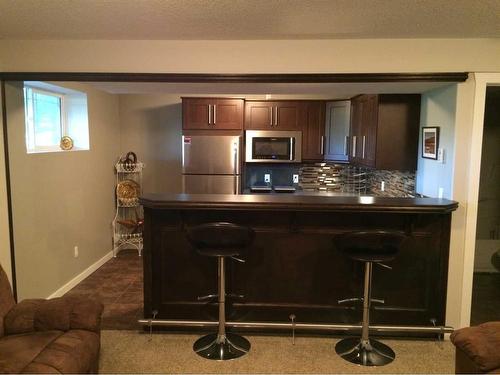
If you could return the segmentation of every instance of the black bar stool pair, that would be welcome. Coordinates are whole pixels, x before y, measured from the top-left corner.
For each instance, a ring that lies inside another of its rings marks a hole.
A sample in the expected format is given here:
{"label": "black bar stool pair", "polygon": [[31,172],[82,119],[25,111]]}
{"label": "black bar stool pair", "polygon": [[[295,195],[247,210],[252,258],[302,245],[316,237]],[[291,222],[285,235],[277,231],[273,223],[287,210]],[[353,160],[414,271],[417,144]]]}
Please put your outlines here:
{"label": "black bar stool pair", "polygon": [[[340,340],[335,347],[337,354],[347,361],[364,366],[381,366],[389,363],[395,359],[395,352],[386,345],[369,337],[369,330],[371,298],[372,268],[374,263],[390,268],[382,263],[393,260],[407,237],[402,232],[390,231],[360,231],[343,233],[334,237],[334,246],[355,261],[364,262],[365,266],[364,285],[364,294],[362,298],[350,298],[339,302],[359,300],[363,301],[363,316],[361,337],[351,337]],[[216,222],[199,225],[189,229],[187,235],[188,240],[200,255],[214,257],[218,260],[218,297],[219,313],[218,332],[203,336],[194,343],[193,348],[196,353],[205,358],[216,360],[228,360],[240,357],[249,352],[251,345],[249,341],[242,336],[226,332],[225,321],[225,264],[226,258],[232,258],[243,263],[242,256],[245,250],[253,241],[255,234],[251,228],[230,223]]]}

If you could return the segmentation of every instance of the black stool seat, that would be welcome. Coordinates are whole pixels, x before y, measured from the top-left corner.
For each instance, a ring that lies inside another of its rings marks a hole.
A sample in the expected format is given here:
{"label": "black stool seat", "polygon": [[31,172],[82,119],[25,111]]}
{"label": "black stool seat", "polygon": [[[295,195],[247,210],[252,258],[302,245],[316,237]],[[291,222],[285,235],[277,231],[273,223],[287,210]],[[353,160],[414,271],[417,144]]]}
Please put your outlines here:
{"label": "black stool seat", "polygon": [[401,248],[403,241],[407,238],[403,232],[395,231],[386,231],[378,230],[376,231],[368,231],[348,232],[335,236],[334,241],[335,246],[341,251],[354,260],[364,262],[385,262],[393,260]]}
{"label": "black stool seat", "polygon": [[215,222],[198,225],[187,230],[187,237],[189,241],[199,254],[204,256],[223,257],[231,257],[241,255],[249,244],[253,241],[254,235],[254,231],[250,228],[231,223],[221,222]]}

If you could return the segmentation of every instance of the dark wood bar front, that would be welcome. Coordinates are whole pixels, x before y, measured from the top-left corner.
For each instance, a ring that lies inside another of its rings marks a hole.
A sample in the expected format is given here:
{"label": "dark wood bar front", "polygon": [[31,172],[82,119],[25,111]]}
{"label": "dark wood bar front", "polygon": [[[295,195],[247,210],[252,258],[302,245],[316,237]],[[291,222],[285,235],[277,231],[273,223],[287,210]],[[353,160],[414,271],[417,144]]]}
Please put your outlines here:
{"label": "dark wood bar front", "polygon": [[292,313],[297,321],[311,323],[359,323],[361,319],[361,305],[355,303],[339,305],[336,300],[362,296],[364,265],[347,258],[334,247],[334,235],[347,231],[375,229],[404,231],[410,238],[391,265],[392,270],[374,265],[372,298],[385,299],[385,304],[373,304],[372,324],[409,325],[444,325],[451,215],[458,203],[449,200],[425,198],[391,198],[340,196],[331,197],[284,195],[196,195],[146,194],[141,199],[145,215],[144,242],[144,318],[151,318],[153,311],[157,309],[156,319],[217,320],[217,307],[215,303],[199,302],[196,297],[216,293],[217,271],[215,260],[197,255],[186,240],[186,228],[203,223],[220,221],[249,226],[255,230],[256,237],[245,258],[247,263],[227,261],[227,293],[242,294],[244,298],[228,298],[227,320],[242,321],[288,322]]}

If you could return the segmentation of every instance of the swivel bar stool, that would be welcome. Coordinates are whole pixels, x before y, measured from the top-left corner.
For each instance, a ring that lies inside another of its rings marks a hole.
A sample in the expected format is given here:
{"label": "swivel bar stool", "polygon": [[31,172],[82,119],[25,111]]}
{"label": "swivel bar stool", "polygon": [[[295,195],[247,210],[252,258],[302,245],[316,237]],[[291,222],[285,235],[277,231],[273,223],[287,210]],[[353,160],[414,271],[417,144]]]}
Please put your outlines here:
{"label": "swivel bar stool", "polygon": [[198,254],[203,256],[216,257],[218,261],[218,305],[219,309],[218,326],[218,332],[206,335],[198,339],[193,346],[193,350],[199,355],[207,359],[220,360],[228,360],[240,357],[246,354],[250,349],[251,344],[248,340],[241,336],[231,333],[226,333],[225,302],[226,295],[225,286],[225,260],[229,257],[244,263],[244,260],[238,258],[243,252],[253,241],[254,235],[254,231],[250,228],[230,223],[220,222],[215,222],[199,225],[188,229],[187,234],[187,238]]}
{"label": "swivel bar stool", "polygon": [[[393,260],[407,237],[402,232],[392,231],[360,231],[345,233],[335,236],[334,241],[335,246],[353,260],[365,263],[364,286],[364,293],[361,299],[363,303],[363,311],[362,330],[361,337],[347,338],[340,340],[335,347],[336,352],[344,359],[352,363],[367,366],[383,366],[393,361],[395,357],[394,351],[386,345],[369,337],[370,311],[371,302],[372,274],[372,267],[373,263],[382,265],[387,268],[391,268],[381,263]],[[351,298],[339,301],[341,303],[348,301],[361,300],[358,298]],[[383,299],[375,301],[383,303]]]}

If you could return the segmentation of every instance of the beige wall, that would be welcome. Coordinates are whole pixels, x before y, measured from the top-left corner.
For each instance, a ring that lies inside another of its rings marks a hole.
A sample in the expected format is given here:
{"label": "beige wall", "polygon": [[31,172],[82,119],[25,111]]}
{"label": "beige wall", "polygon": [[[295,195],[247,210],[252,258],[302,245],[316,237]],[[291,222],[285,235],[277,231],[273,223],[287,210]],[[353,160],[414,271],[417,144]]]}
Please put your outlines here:
{"label": "beige wall", "polygon": [[[6,180],[4,150],[4,145],[3,130],[0,129],[0,264],[5,271],[10,281],[12,282],[11,263],[10,249],[9,230],[7,203]],[[2,106],[0,105],[0,123],[3,129],[3,123]],[[0,93],[0,103],[2,99],[1,92]]]}
{"label": "beige wall", "polygon": [[143,192],[181,192],[181,144],[182,110],[180,95],[119,95],[121,147],[121,152],[135,151],[137,155],[146,165],[143,174]]}
{"label": "beige wall", "polygon": [[[111,251],[111,224],[114,214],[114,179],[113,166],[119,152],[119,133],[118,98],[91,88],[86,85],[70,84],[69,88],[86,92],[88,96],[90,151],[83,151],[35,154],[27,154],[24,135],[24,107],[21,83],[7,83],[6,88],[13,213],[13,220],[18,294],[19,298],[46,297]],[[79,246],[79,258],[73,258],[74,246]]]}
{"label": "beige wall", "polygon": [[[0,41],[0,71],[45,71],[136,72],[282,73],[401,72],[432,72],[441,71],[500,72],[500,39],[419,39],[365,40],[271,41],[71,41],[67,40],[49,41]],[[473,77],[467,82],[458,86],[455,136],[456,142],[454,169],[453,198],[459,201],[460,207],[453,215],[447,312],[447,323],[456,327],[467,325],[470,313],[470,297],[472,281],[473,245],[475,238],[475,206],[477,202],[476,184],[479,179],[478,157],[476,150],[481,150],[478,137],[482,134],[481,107],[481,94],[477,92]],[[6,205],[4,197],[0,196],[1,208]]]}
{"label": "beige wall", "polygon": [[325,72],[329,73],[370,72],[424,72],[447,71],[500,71],[500,39],[366,39],[354,40],[345,39],[341,40],[247,40],[221,41],[139,41],[117,40],[113,41],[79,40],[0,40],[0,71],[36,71],[131,72],[170,72],[277,73]]}

